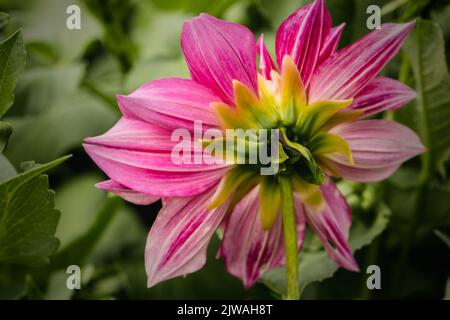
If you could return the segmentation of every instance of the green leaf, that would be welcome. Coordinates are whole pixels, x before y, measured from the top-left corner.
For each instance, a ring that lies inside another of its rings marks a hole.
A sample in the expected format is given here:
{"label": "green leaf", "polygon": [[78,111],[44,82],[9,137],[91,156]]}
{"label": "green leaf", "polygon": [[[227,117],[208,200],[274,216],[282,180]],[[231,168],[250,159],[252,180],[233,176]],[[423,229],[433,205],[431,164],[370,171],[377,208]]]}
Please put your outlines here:
{"label": "green leaf", "polygon": [[412,19],[417,16],[421,16],[420,15],[429,4],[430,4],[431,0],[416,0],[414,1],[408,1],[405,9],[400,19],[402,21],[407,21]]}
{"label": "green leaf", "polygon": [[416,124],[420,133],[423,143],[427,148],[427,152],[423,154],[423,177],[430,174],[432,170],[436,169],[443,175],[445,171],[444,163],[448,158],[450,154],[450,136],[448,133],[450,129],[450,79],[445,58],[444,41],[441,31],[437,24],[420,19],[418,19],[415,28],[408,39],[405,44],[405,52],[410,60],[415,80],[417,94],[418,92],[416,115]]}
{"label": "green leaf", "polygon": [[106,193],[96,188],[95,184],[102,180],[101,174],[83,174],[64,181],[62,185],[55,189],[56,195],[56,203],[59,209],[65,213],[61,216],[55,236],[61,241],[61,251],[72,242],[83,235],[91,226],[95,221],[96,217],[95,214],[99,212],[105,200]]}
{"label": "green leaf", "polygon": [[258,7],[261,12],[264,16],[271,24],[274,29],[275,29],[293,12],[303,6],[313,1],[311,0],[280,0],[276,1],[266,0],[258,0]]}
{"label": "green leaf", "polygon": [[383,16],[393,12],[401,7],[405,5],[410,1],[408,0],[393,0],[384,5],[381,9],[381,15]]}
{"label": "green leaf", "polygon": [[12,105],[14,98],[13,91],[17,81],[23,70],[24,69],[26,53],[24,47],[21,31],[18,31],[0,44],[0,117],[4,115]]}
{"label": "green leaf", "polygon": [[[404,243],[406,235],[410,232],[410,227],[411,215],[416,209],[419,197],[420,189],[413,187],[403,188],[405,187],[399,187],[394,183],[386,183],[384,186],[384,198],[387,204],[392,211],[393,218],[390,222],[390,228],[396,231],[389,233],[389,244],[401,246]],[[450,197],[450,188],[447,184],[442,185],[434,183],[430,183],[426,195],[426,202],[425,209],[420,212],[420,223],[413,229],[414,235],[414,244],[419,244],[428,241],[430,234],[437,229],[444,230],[450,226],[450,203],[448,200]]]}
{"label": "green leaf", "polygon": [[82,84],[91,94],[96,96],[110,106],[115,112],[119,113],[119,109],[116,100],[116,94],[128,94],[128,92],[124,92],[124,87],[123,78],[119,64],[115,58],[111,55],[104,56],[104,58],[97,60],[95,64],[89,68],[87,73],[84,78]]}
{"label": "green leaf", "polygon": [[[102,180],[102,176],[97,174],[88,174],[79,176],[66,181],[61,187],[56,189],[56,202],[59,209],[64,212],[58,224],[56,235],[61,243],[61,250],[63,250],[73,242],[82,237],[96,222],[96,214],[100,212],[105,202],[107,193],[95,187],[95,184]],[[119,255],[124,246],[136,246],[137,243],[144,245],[146,237],[147,231],[130,208],[122,205],[120,209],[116,215],[92,254],[96,259],[101,256]]]}
{"label": "green leaf", "polygon": [[[101,27],[86,8],[84,1],[60,0],[35,0],[29,2],[20,10],[14,12],[14,25],[23,29],[24,38],[27,40],[27,45],[38,43],[47,43],[57,55],[60,63],[73,61],[81,56],[92,41],[100,37],[102,31]],[[75,4],[81,8],[80,25],[81,29],[69,29],[66,25],[66,21],[69,16],[66,11],[69,6]]]}
{"label": "green leaf", "polygon": [[49,107],[48,111],[39,115],[20,118],[9,118],[8,120],[14,128],[14,133],[11,137],[9,143],[15,148],[8,148],[5,152],[11,162],[16,165],[26,160],[33,159],[38,162],[46,162],[70,151],[71,148],[80,147],[84,138],[90,136],[94,136],[102,133],[111,127],[118,116],[100,101],[83,91],[80,90],[69,96],[64,97],[55,102],[53,106]]}
{"label": "green leaf", "polygon": [[27,285],[25,268],[14,265],[0,265],[0,300],[8,300],[19,299],[25,296],[28,290]]}
{"label": "green leaf", "polygon": [[8,24],[9,20],[10,19],[8,14],[4,12],[0,12],[0,29],[1,29],[6,25]]}
{"label": "green leaf", "polygon": [[154,58],[150,59],[145,59],[137,61],[132,68],[125,79],[125,89],[129,92],[135,90],[145,83],[157,79],[167,77],[189,77],[189,72],[184,59],[180,57],[181,58],[165,59]]}
{"label": "green leaf", "polygon": [[180,35],[183,23],[191,16],[182,12],[167,12],[159,10],[150,2],[141,2],[137,2],[137,7],[136,18],[132,21],[131,36],[138,49],[139,57],[141,59],[168,57],[173,58],[177,56],[181,57],[180,40]]}
{"label": "green leaf", "polygon": [[0,183],[9,179],[17,174],[17,172],[16,170],[9,161],[3,154],[0,154]]}
{"label": "green leaf", "polygon": [[93,0],[85,0],[84,2],[89,10],[97,19],[102,25],[104,30],[103,37],[103,42],[108,51],[114,55],[120,63],[122,72],[125,73],[129,71],[136,57],[136,47],[129,34],[129,30],[130,16],[134,16],[136,9],[134,1],[126,0],[119,1],[113,0],[105,0],[101,2]]}
{"label": "green leaf", "polygon": [[121,199],[114,195],[108,197],[103,206],[96,216],[96,220],[88,230],[81,236],[74,241],[63,250],[58,253],[52,260],[52,268],[55,269],[67,267],[68,264],[76,264],[80,266],[84,265],[110,224],[122,203]]}
{"label": "green leaf", "polygon": [[446,300],[450,300],[450,278],[448,278],[447,281],[446,287],[445,294],[443,299]]}
{"label": "green leaf", "polygon": [[9,197],[3,193],[2,196],[8,197],[8,200],[1,205],[2,216],[0,239],[1,248],[0,251],[0,261],[4,263],[10,263],[21,264],[31,266],[36,266],[44,264],[48,261],[48,256],[52,254],[59,246],[59,242],[53,235],[60,214],[58,210],[54,209],[53,192],[49,190],[48,181],[47,176],[42,176],[34,179],[16,189]]}
{"label": "green leaf", "polygon": [[437,230],[434,230],[435,235],[445,243],[448,247],[450,250],[450,236],[449,236],[445,234],[441,231]]}
{"label": "green leaf", "polygon": [[[328,256],[324,250],[314,251],[309,251],[303,250],[299,258],[299,284],[301,292],[311,283],[329,278],[335,273],[338,267]],[[349,243],[353,253],[354,252],[371,243],[386,227],[389,220],[390,211],[385,205],[380,205],[376,213],[376,217],[370,226],[361,221],[355,221],[350,232]],[[263,275],[262,282],[277,293],[282,295],[286,292],[285,269],[283,267],[274,269]]]}
{"label": "green leaf", "polygon": [[0,122],[0,153],[4,151],[6,147],[10,136],[11,136],[12,132],[12,127],[7,122],[1,121]]}
{"label": "green leaf", "polygon": [[[31,170],[21,173],[14,177],[6,181],[0,185],[0,192],[6,192],[6,194],[13,192],[17,188],[23,185],[32,179],[53,168],[65,161],[71,157],[71,155],[65,156],[45,164],[37,165]],[[1,193],[0,194],[5,195]],[[4,201],[4,199],[1,200]]]}
{"label": "green leaf", "polygon": [[[143,252],[148,231],[130,207],[120,206],[117,213],[110,212],[109,221],[101,227],[106,229],[96,235],[95,243],[88,244],[93,249],[83,253],[87,255],[81,261],[85,262],[82,274],[82,287],[89,292],[85,293],[91,298],[92,283],[89,274],[94,272],[102,273],[107,272],[110,278],[122,283],[122,278],[110,270],[116,268],[110,263],[123,258],[123,254],[132,255],[139,260],[141,269],[143,269]],[[63,252],[81,239],[91,229],[94,224],[103,222],[98,220],[96,214],[101,211],[106,199],[106,192],[95,188],[94,184],[102,179],[101,175],[93,174],[86,174],[69,179],[60,187],[56,189],[56,205],[62,212],[55,236],[61,241],[59,252]],[[69,299],[75,292],[66,288],[67,273],[64,267],[58,271],[52,273],[47,291],[44,299]],[[59,263],[63,267],[79,262],[80,256],[66,255]],[[146,289],[146,280],[140,286]]]}
{"label": "green leaf", "polygon": [[152,2],[158,9],[167,10],[182,10],[194,13],[195,14],[199,14],[203,12],[208,13],[215,16],[219,16],[227,9],[232,5],[238,1],[236,0],[218,0],[214,1],[206,0],[186,1],[182,0],[174,0],[170,1],[162,0],[152,0]]}
{"label": "green leaf", "polygon": [[27,69],[17,86],[15,92],[16,96],[14,109],[7,116],[24,115],[37,115],[46,112],[54,107],[60,107],[54,104],[64,99],[73,94],[77,91],[80,82],[84,71],[84,65],[76,63],[70,63],[72,64],[58,65],[47,67],[36,67],[31,69]]}
{"label": "green leaf", "polygon": [[0,184],[0,263],[12,263],[30,266],[37,266],[49,262],[48,257],[59,247],[59,242],[54,236],[60,213],[54,206],[54,192],[49,190],[48,177],[42,173],[54,167],[70,157],[66,156],[46,164],[37,166],[33,169],[18,175]]}

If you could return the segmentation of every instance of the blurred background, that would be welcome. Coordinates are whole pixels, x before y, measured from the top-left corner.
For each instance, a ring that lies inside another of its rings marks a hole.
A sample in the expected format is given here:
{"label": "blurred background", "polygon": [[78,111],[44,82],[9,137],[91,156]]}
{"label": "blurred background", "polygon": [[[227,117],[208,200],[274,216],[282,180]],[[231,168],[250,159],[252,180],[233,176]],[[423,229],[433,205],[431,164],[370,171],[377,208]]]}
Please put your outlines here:
{"label": "blurred background", "polygon": [[[273,53],[275,31],[280,23],[292,12],[310,1],[290,0],[200,0],[192,1],[170,0],[39,0],[17,1],[0,0],[0,40],[4,41],[21,28],[26,51],[26,64],[14,90],[15,102],[3,118],[13,129],[6,149],[0,156],[0,183],[12,178],[17,174],[69,154],[74,155],[48,173],[51,192],[43,181],[47,207],[54,214],[51,221],[37,219],[32,224],[42,223],[49,229],[44,240],[30,232],[30,251],[43,252],[41,256],[28,259],[9,256],[5,253],[14,240],[2,235],[2,223],[0,218],[0,299],[101,299],[232,298],[236,299],[279,298],[284,291],[283,270],[279,269],[266,274],[262,281],[246,291],[239,280],[226,273],[222,261],[215,259],[219,244],[218,237],[211,241],[207,265],[201,271],[183,278],[177,278],[147,289],[143,254],[147,234],[161,205],[134,206],[94,188],[94,184],[106,178],[83,151],[81,145],[83,138],[102,134],[121,117],[115,99],[115,94],[128,94],[147,81],[164,77],[189,77],[180,48],[180,32],[183,21],[202,12],[246,25],[258,36],[263,32],[269,50]],[[450,269],[450,187],[448,158],[450,147],[450,83],[447,66],[450,40],[450,2],[445,0],[334,0],[327,3],[335,25],[346,22],[340,48],[367,34],[367,7],[374,4],[381,7],[381,23],[421,20],[400,54],[383,70],[384,74],[402,81],[418,90],[419,98],[404,109],[380,115],[404,123],[427,139],[428,157],[414,159],[405,164],[393,177],[382,183],[366,185],[344,182],[338,183],[351,205],[354,216],[350,242],[361,268],[361,274],[339,270],[326,256],[316,236],[309,232],[300,259],[302,299],[391,299],[414,298],[441,299],[450,295],[446,290]],[[67,265],[80,265],[82,273],[82,290],[67,290]],[[381,267],[381,290],[368,290],[366,267],[375,264]],[[81,28],[71,30],[66,27],[67,7],[74,4],[81,8]],[[24,190],[17,201],[24,205],[32,204],[38,192]]]}

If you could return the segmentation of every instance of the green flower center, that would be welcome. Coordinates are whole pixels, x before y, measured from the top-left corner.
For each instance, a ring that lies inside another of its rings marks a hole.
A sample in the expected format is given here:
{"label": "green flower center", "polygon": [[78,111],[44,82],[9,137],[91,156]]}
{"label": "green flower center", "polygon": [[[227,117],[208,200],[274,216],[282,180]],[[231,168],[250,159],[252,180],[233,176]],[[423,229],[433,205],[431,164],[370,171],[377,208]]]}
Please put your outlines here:
{"label": "green flower center", "polygon": [[[233,148],[235,165],[224,178],[209,206],[212,208],[221,205],[231,198],[231,208],[256,185],[260,185],[260,212],[262,227],[267,230],[273,223],[278,213],[280,205],[280,194],[277,175],[289,176],[296,190],[304,201],[310,201],[312,205],[322,205],[317,199],[318,185],[325,183],[326,154],[341,153],[346,157],[349,163],[354,163],[348,143],[337,135],[329,132],[336,125],[356,118],[362,114],[358,111],[343,110],[351,104],[353,100],[325,101],[308,102],[306,92],[297,68],[289,56],[284,56],[281,75],[272,70],[270,81],[258,75],[258,97],[240,81],[234,81],[235,106],[230,106],[220,102],[211,104],[218,116],[223,130],[257,130],[252,134],[239,137],[225,138],[222,142],[225,150]],[[251,156],[245,150],[255,143],[257,148],[265,147],[266,150],[275,150],[276,157],[272,157],[272,166],[276,164],[277,171],[272,175],[261,174],[260,168],[267,164],[252,164],[248,161]],[[261,139],[261,132],[277,132],[277,139]],[[203,146],[208,146],[212,141],[203,141]]]}

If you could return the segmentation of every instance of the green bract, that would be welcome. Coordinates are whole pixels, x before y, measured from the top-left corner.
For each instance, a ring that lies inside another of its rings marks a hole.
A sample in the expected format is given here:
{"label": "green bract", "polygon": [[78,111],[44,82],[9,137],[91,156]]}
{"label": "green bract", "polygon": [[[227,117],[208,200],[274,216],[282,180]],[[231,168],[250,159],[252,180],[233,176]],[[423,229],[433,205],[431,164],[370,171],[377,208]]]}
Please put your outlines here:
{"label": "green bract", "polygon": [[[251,158],[252,145],[254,151],[261,147],[261,135],[257,135],[264,130],[277,130],[277,142],[264,140],[266,144],[277,143],[277,158],[271,160],[277,163],[276,175],[284,175],[311,185],[322,185],[325,181],[324,170],[326,166],[322,160],[322,156],[329,153],[341,153],[346,156],[350,164],[354,163],[348,143],[338,136],[327,131],[340,123],[352,120],[361,115],[360,111],[342,111],[351,104],[353,100],[308,102],[303,84],[297,67],[289,56],[284,56],[281,75],[272,70],[270,80],[258,75],[259,97],[243,84],[238,81],[233,81],[235,100],[235,108],[220,102],[212,104],[220,120],[223,130],[227,132],[231,130],[246,132],[240,139],[225,139],[201,141],[206,152],[214,144],[218,144],[224,152],[217,154],[212,147],[213,155],[225,159],[226,151],[232,149],[234,156],[232,160],[237,166],[229,172],[209,205],[211,209],[223,204],[238,189],[238,194],[232,202],[236,203],[255,185],[261,182],[260,199],[260,215],[263,228],[267,230],[271,227],[280,209],[280,199],[278,182],[276,178],[265,176],[258,170],[263,164],[251,164],[247,160]],[[313,193],[320,198],[313,201],[321,201],[320,192],[313,188]],[[297,192],[305,193],[304,187]]]}

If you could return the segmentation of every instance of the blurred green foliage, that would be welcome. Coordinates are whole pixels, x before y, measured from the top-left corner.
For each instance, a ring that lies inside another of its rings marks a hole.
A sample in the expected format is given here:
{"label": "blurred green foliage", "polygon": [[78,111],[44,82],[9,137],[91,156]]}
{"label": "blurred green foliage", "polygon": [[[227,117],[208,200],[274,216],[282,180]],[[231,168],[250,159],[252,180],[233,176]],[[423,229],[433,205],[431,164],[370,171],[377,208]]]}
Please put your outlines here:
{"label": "blurred green foliage", "polygon": [[[147,290],[143,254],[147,233],[161,204],[143,207],[130,205],[95,188],[93,184],[105,178],[80,148],[84,137],[97,135],[107,130],[120,116],[115,100],[115,94],[127,94],[146,82],[163,77],[189,77],[180,48],[180,31],[184,20],[203,12],[246,25],[258,35],[263,33],[272,54],[276,28],[291,12],[310,1],[298,0],[139,1],[135,0],[44,0],[16,1],[0,0],[0,46],[9,46],[16,66],[11,71],[7,87],[0,86],[0,150],[6,149],[0,156],[0,196],[7,192],[9,201],[17,197],[25,207],[7,207],[19,214],[34,202],[32,217],[23,222],[30,231],[46,230],[43,234],[31,233],[30,247],[14,250],[21,256],[14,257],[8,248],[16,243],[2,229],[2,215],[9,214],[0,201],[0,298],[77,299],[224,298],[278,298],[284,291],[283,268],[270,271],[252,290],[245,290],[239,280],[226,273],[223,263],[215,258],[219,243],[217,238],[211,242],[206,268],[196,274],[168,281]],[[331,0],[327,2],[333,18],[333,26],[346,22],[341,47],[366,34],[367,5],[375,4],[382,6],[383,22],[397,22],[418,19],[417,27],[406,43],[405,50],[384,69],[384,74],[416,87],[419,98],[408,107],[381,115],[403,122],[420,134],[429,151],[424,157],[409,161],[392,177],[383,183],[368,185],[345,182],[338,183],[353,209],[353,224],[349,240],[362,270],[360,274],[339,270],[327,257],[316,237],[309,230],[300,261],[300,283],[304,298],[315,299],[338,298],[444,298],[450,267],[446,242],[450,233],[449,128],[450,97],[448,69],[450,38],[450,1],[412,0]],[[74,156],[51,171],[50,185],[56,192],[55,204],[42,168],[31,163],[21,167],[22,162],[48,163],[70,152]],[[72,264],[82,265],[82,290],[71,291],[66,288],[66,267]],[[380,265],[382,272],[382,290],[369,291],[366,286],[366,267],[372,264]],[[66,28],[66,6],[75,3],[81,7],[81,30]],[[24,68],[25,52],[20,38],[22,34],[26,50],[26,64]],[[48,225],[39,229],[33,221]],[[16,184],[14,191],[7,188]]]}

